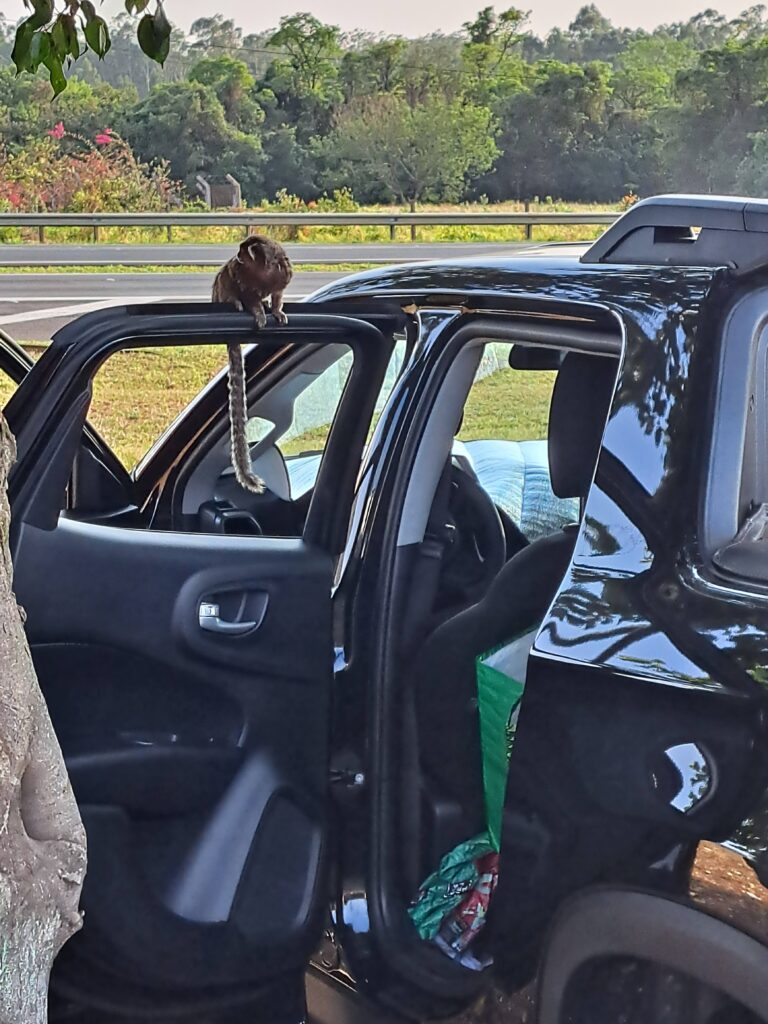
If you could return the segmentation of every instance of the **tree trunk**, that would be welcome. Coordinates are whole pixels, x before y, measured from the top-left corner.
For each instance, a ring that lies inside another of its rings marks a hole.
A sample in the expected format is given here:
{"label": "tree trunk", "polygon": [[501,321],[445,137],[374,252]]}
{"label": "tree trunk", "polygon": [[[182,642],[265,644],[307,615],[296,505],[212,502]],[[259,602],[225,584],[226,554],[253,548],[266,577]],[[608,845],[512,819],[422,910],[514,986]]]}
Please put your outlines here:
{"label": "tree trunk", "polygon": [[12,570],[9,547],[10,511],[6,491],[8,471],[15,458],[15,442],[4,419],[0,414],[0,897],[0,1024],[45,1024],[47,1017],[47,993],[51,965],[62,946],[80,926],[79,898],[86,867],[86,839],[62,756],[33,667],[23,626],[24,614],[16,602],[12,587]]}

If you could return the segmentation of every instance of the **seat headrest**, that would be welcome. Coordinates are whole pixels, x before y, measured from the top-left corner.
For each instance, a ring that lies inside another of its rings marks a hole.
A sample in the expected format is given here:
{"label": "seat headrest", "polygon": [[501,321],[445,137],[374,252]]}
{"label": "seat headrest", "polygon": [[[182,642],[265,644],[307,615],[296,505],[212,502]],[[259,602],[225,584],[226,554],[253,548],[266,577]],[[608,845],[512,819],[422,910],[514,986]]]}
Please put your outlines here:
{"label": "seat headrest", "polygon": [[584,498],[590,487],[609,410],[616,378],[617,366],[615,359],[578,353],[567,353],[557,376],[551,400],[548,439],[548,452],[551,482],[554,493],[561,498]]}

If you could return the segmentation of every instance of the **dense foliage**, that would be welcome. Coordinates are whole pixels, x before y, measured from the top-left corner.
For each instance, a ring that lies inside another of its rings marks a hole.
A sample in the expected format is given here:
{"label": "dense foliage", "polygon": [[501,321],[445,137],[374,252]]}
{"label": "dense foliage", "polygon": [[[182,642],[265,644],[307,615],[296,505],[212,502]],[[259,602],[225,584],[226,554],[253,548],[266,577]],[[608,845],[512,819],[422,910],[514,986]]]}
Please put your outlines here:
{"label": "dense foliage", "polygon": [[[592,5],[583,8],[569,27],[539,38],[530,32],[523,11],[485,9],[458,34],[411,39],[344,34],[307,13],[284,17],[274,31],[248,35],[219,14],[196,21],[188,37],[175,31],[164,67],[146,59],[136,38],[136,17],[146,5],[129,0],[128,11],[111,26],[110,50],[105,59],[86,36],[68,71],[68,86],[53,102],[48,65],[17,77],[10,56],[17,27],[0,22],[0,144],[9,163],[55,143],[62,157],[88,162],[82,141],[110,129],[147,181],[162,181],[159,194],[169,197],[168,174],[193,191],[196,173],[216,178],[231,172],[241,183],[245,200],[254,204],[283,190],[307,204],[337,189],[361,202],[531,199],[549,196],[570,201],[617,202],[621,196],[677,189],[760,193],[768,187],[768,19],[760,5],[729,21],[712,11],[648,32],[616,28]],[[61,122],[67,133],[59,140],[46,134]]]}

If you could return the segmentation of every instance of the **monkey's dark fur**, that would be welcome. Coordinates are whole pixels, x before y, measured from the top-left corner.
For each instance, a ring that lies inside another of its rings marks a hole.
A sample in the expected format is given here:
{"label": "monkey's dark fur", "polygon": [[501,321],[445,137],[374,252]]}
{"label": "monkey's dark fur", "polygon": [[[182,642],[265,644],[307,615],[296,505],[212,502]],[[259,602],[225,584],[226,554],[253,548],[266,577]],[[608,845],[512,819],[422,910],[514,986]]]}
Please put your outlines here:
{"label": "monkey's dark fur", "polygon": [[[250,235],[241,244],[237,254],[222,267],[213,282],[212,301],[232,304],[254,316],[258,328],[263,328],[267,321],[264,302],[269,297],[272,314],[279,324],[287,324],[287,317],[283,310],[283,294],[293,276],[292,264],[286,252],[278,242],[261,235]],[[254,493],[263,493],[265,486],[263,481],[253,473],[246,433],[247,415],[247,400],[245,374],[242,349],[240,343],[229,343],[228,348],[229,374],[229,394],[232,460],[237,481],[244,488]]]}

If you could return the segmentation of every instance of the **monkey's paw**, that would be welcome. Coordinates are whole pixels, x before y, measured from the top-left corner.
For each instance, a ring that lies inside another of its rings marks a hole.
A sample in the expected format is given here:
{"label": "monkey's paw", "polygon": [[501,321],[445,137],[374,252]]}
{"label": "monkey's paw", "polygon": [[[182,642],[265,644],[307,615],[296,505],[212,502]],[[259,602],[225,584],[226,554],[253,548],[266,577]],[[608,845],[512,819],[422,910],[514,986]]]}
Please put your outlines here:
{"label": "monkey's paw", "polygon": [[267,319],[264,307],[260,305],[255,307],[252,311],[257,329],[263,329],[267,323]]}

